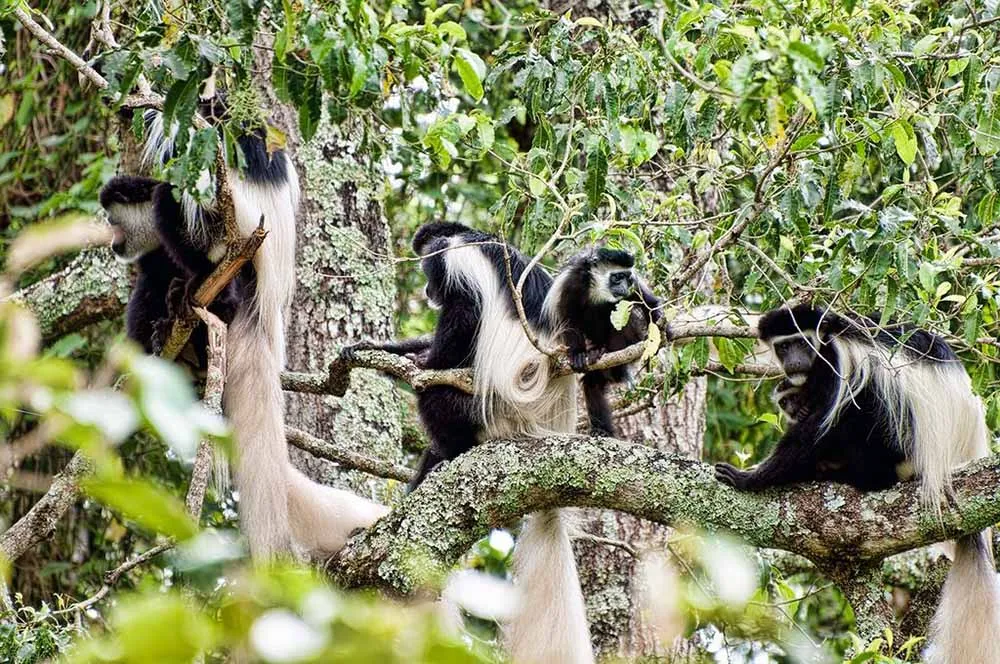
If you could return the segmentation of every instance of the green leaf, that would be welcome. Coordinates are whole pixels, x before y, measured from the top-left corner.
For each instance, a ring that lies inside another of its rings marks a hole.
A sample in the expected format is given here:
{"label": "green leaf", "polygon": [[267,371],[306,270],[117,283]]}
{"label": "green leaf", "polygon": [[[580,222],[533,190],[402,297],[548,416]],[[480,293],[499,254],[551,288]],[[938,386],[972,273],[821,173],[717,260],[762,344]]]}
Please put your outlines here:
{"label": "green leaf", "polygon": [[949,61],[947,75],[950,77],[954,77],[959,75],[966,69],[970,62],[970,58],[966,57],[955,59]]}
{"label": "green leaf", "polygon": [[193,390],[183,371],[174,364],[155,357],[139,355],[131,361],[130,388],[138,392],[139,409],[147,422],[181,459],[192,460],[200,440],[206,436],[226,436],[227,429],[222,419],[210,413],[196,401]]}
{"label": "green leaf", "polygon": [[682,34],[687,31],[688,27],[701,18],[702,14],[700,7],[683,12],[678,18],[675,27],[675,32],[678,34]]}
{"label": "green leaf", "polygon": [[650,324],[647,331],[647,336],[642,355],[640,358],[640,363],[644,363],[649,359],[653,357],[660,348],[662,341],[662,336],[659,327],[654,324]]}
{"label": "green leaf", "polygon": [[127,518],[154,532],[164,534],[182,541],[198,533],[198,527],[189,515],[180,499],[145,481],[133,479],[121,478],[98,477],[84,481],[83,488],[88,495]]}
{"label": "green leaf", "polygon": [[993,223],[997,219],[1000,212],[1000,196],[995,192],[991,191],[984,196],[976,206],[976,215],[983,226],[987,226]]}
{"label": "green leaf", "polygon": [[164,116],[164,126],[169,127],[176,121],[179,127],[178,140],[181,144],[186,144],[187,129],[191,126],[191,121],[196,109],[201,80],[197,73],[193,73],[186,79],[177,81],[170,87],[165,98],[163,110]]}
{"label": "green leaf", "polygon": [[450,37],[457,43],[466,41],[467,37],[466,31],[457,23],[453,21],[444,21],[438,28],[441,32]]}
{"label": "green leaf", "polygon": [[925,55],[931,51],[939,38],[939,35],[935,34],[928,34],[916,43],[913,48],[914,55],[919,56]]}
{"label": "green leaf", "polygon": [[623,330],[629,321],[634,302],[627,300],[622,300],[615,307],[611,314],[611,323],[615,330]]}
{"label": "green leaf", "polygon": [[748,349],[745,345],[735,340],[722,337],[712,337],[712,343],[716,347],[719,357],[720,363],[729,371],[733,371],[737,365],[743,361],[747,355]]}
{"label": "green leaf", "polygon": [[303,140],[307,142],[315,135],[322,118],[322,95],[319,77],[312,77],[307,84],[303,102],[299,109],[299,125]]}
{"label": "green leaf", "polygon": [[815,71],[821,71],[825,63],[823,57],[810,45],[800,41],[794,41],[789,44],[788,49],[789,53],[793,58],[806,65],[808,69]]}
{"label": "green leaf", "polygon": [[893,125],[891,131],[891,135],[894,142],[896,152],[902,161],[908,166],[914,162],[917,150],[917,140],[913,128],[907,120],[899,119]]}
{"label": "green leaf", "polygon": [[487,71],[486,65],[478,55],[467,49],[461,48],[455,50],[454,65],[462,81],[466,91],[478,102],[482,99],[484,93],[483,84]]}
{"label": "green leaf", "polygon": [[606,144],[602,139],[591,151],[588,155],[587,162],[586,194],[591,210],[596,210],[599,206],[605,190],[608,169],[607,150]]}
{"label": "green leaf", "polygon": [[991,112],[982,111],[979,115],[978,123],[973,133],[973,140],[980,153],[986,156],[992,156],[1000,152],[1000,103],[996,103]]}
{"label": "green leaf", "polygon": [[15,109],[15,99],[13,93],[0,96],[0,130],[14,117]]}
{"label": "green leaf", "polygon": [[824,135],[820,132],[814,132],[801,135],[794,142],[791,147],[791,151],[794,152],[805,150],[809,148],[817,142]]}
{"label": "green leaf", "polygon": [[774,413],[764,413],[758,416],[757,421],[769,424],[775,428],[781,430],[780,419],[778,415]]}
{"label": "green leaf", "polygon": [[109,389],[99,390],[84,390],[71,395],[58,407],[62,412],[68,415],[78,423],[96,427],[110,443],[118,445],[134,432],[139,423],[139,418],[131,401],[120,392]]}

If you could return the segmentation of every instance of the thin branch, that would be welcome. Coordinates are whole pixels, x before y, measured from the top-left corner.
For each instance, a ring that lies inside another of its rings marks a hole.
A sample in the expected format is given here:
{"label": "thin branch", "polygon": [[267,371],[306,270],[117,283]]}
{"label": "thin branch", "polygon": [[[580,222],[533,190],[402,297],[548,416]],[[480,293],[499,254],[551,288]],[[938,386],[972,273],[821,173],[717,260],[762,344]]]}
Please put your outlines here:
{"label": "thin branch", "polygon": [[[214,412],[221,413],[222,396],[226,357],[226,326],[214,315],[201,307],[194,311],[206,324],[209,332],[208,365],[204,399],[205,406]],[[174,547],[174,541],[167,540],[126,561],[105,575],[103,585],[95,594],[54,613],[63,614],[86,610],[104,599],[121,578],[128,572]],[[188,491],[185,502],[188,513],[196,520],[200,518],[213,458],[213,446],[211,441],[203,440],[199,445],[194,462]]]}
{"label": "thin branch", "polygon": [[[285,372],[282,377],[283,388],[290,391],[343,396],[348,388],[350,371],[355,368],[374,369],[410,384],[417,392],[432,386],[447,385],[473,395],[474,387],[472,369],[424,370],[407,358],[379,350],[364,350],[355,352],[356,359],[351,362],[338,359],[331,363],[327,374],[292,372]],[[682,323],[668,328],[667,338],[676,343],[699,337],[756,338],[755,328],[722,323]],[[626,348],[605,354],[585,368],[588,372],[633,363],[641,358],[645,348],[645,340]],[[569,375],[574,372],[564,353],[554,354],[551,365],[551,376],[556,377]],[[770,375],[766,369],[757,365],[740,365],[753,375]],[[718,372],[726,372],[722,365],[717,365]]]}
{"label": "thin branch", "polygon": [[297,428],[291,427],[286,427],[286,439],[288,443],[317,457],[332,461],[347,468],[361,471],[379,477],[397,480],[401,482],[409,482],[412,478],[414,473],[410,468],[379,459],[339,446],[334,445]]}
{"label": "thin branch", "polygon": [[15,6],[13,13],[20,23],[40,41],[73,65],[80,73],[92,82],[99,88],[103,90],[109,87],[108,81],[73,51],[60,42],[33,19],[29,13],[19,6]]}

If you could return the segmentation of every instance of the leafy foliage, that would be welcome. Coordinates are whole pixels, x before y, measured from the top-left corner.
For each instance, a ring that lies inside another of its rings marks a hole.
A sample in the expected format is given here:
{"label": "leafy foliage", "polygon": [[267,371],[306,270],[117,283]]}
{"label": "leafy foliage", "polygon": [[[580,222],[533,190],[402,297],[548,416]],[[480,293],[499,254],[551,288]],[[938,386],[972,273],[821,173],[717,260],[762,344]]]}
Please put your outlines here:
{"label": "leafy foliage", "polygon": [[[96,46],[94,58],[115,94],[132,91],[141,74],[165,98],[164,113],[177,126],[178,156],[164,172],[201,201],[215,193],[211,181],[219,150],[237,164],[236,128],[263,128],[273,149],[290,139],[269,123],[259,85],[262,71],[280,100],[295,110],[302,140],[314,138],[325,121],[369,129],[357,143],[391,175],[385,201],[402,254],[412,229],[429,220],[452,219],[503,233],[530,251],[559,236],[553,256],[598,239],[640,251],[642,265],[673,318],[708,303],[741,315],[801,297],[912,322],[944,333],[963,354],[995,430],[1000,421],[997,363],[1000,310],[1000,197],[999,30],[996,3],[786,2],[636,3],[622,16],[554,14],[532,0],[454,4],[366,0],[202,0],[186,3],[116,3],[111,19],[119,47]],[[145,530],[199,540],[167,485],[180,483],[178,465],[160,469],[157,481],[123,469],[134,428],[147,427],[183,460],[203,433],[220,433],[214,423],[192,416],[193,397],[166,368],[123,349],[109,355],[110,372],[132,374],[124,390],[78,389],[88,374],[58,354],[43,357],[34,349],[3,360],[5,434],[17,435],[38,422],[54,422],[54,440],[98,458],[100,477],[90,494]],[[4,219],[10,233],[30,218],[96,209],[95,192],[115,167],[115,157],[102,154],[106,118],[95,92],[74,87],[66,64],[52,65],[12,21],[7,1],[0,10],[8,76],[0,86],[0,174]],[[148,658],[129,637],[150,629],[150,615],[163,614],[186,639],[154,644],[162,661],[233,644],[271,610],[281,620],[305,620],[303,597],[331,592],[316,581],[277,574],[247,581],[267,598],[246,600],[238,592],[204,610],[192,610],[180,594],[141,593],[113,620],[117,630],[80,648],[80,661],[109,650]],[[794,624],[867,662],[912,658],[913,642],[850,643],[842,598],[772,575],[752,600],[766,609],[732,613],[712,600],[688,608],[736,631],[749,652],[779,624]],[[768,385],[712,379],[708,452],[745,463],[762,454],[780,424],[767,405]],[[664,379],[646,376],[633,393],[674,392],[714,361],[729,371],[750,357],[751,345],[723,338],[670,346],[651,360]],[[388,643],[395,629],[434,631],[423,615],[339,595],[359,615],[377,616],[359,628],[337,609],[315,632]],[[42,3],[63,42],[81,51],[98,4]],[[407,333],[428,330],[433,320],[412,306],[420,281],[414,262],[400,263],[401,326]],[[197,123],[199,92],[213,70],[228,93],[228,112],[219,127]],[[6,652],[50,640],[43,620],[27,632],[0,631]],[[499,575],[505,560],[483,545],[477,563]],[[12,307],[1,312],[3,326],[31,325]],[[23,402],[25,384],[47,398]],[[451,641],[426,641],[455,654]],[[226,601],[251,609],[233,615]]]}

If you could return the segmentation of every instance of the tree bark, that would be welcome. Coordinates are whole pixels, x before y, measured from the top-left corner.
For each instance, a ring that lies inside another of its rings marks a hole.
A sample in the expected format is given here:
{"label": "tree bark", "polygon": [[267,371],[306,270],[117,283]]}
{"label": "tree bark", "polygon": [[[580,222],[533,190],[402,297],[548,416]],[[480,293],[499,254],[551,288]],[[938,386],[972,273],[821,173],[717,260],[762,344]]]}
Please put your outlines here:
{"label": "tree bark", "polygon": [[[670,654],[672,662],[678,654],[670,644],[661,644],[654,629],[643,617],[641,607],[642,588],[637,555],[645,550],[665,548],[672,529],[625,513],[607,510],[580,510],[579,525],[587,534],[598,536],[599,540],[581,538],[574,542],[582,588],[586,599],[593,643],[598,656],[631,660],[644,657],[661,657]],[[651,446],[666,453],[700,460],[705,430],[705,409],[707,394],[707,378],[693,378],[681,393],[668,399],[658,394],[651,408],[632,415],[616,418],[620,439]],[[627,542],[631,548],[609,545],[606,541]]]}
{"label": "tree bark", "polygon": [[475,447],[432,475],[384,518],[350,542],[329,564],[336,577],[350,587],[371,585],[409,594],[421,588],[465,554],[470,546],[493,528],[510,526],[532,511],[570,506],[616,509],[665,525],[689,524],[710,531],[729,531],[751,546],[778,548],[805,556],[833,578],[892,555],[981,530],[1000,520],[1000,459],[992,457],[968,464],[953,475],[953,499],[939,515],[932,515],[921,505],[918,482],[905,482],[884,491],[863,493],[843,484],[813,483],[755,493],[737,491],[715,480],[713,466],[666,454],[649,446],[626,443],[615,439],[558,436],[541,440],[499,441]]}
{"label": "tree bark", "polygon": [[[395,277],[387,225],[378,196],[383,178],[377,164],[359,148],[366,129],[362,120],[351,119],[339,127],[325,121],[311,141],[301,144],[294,115],[273,99],[279,128],[289,137],[303,193],[298,219],[296,293],[289,320],[287,344],[289,369],[324,372],[342,346],[362,338],[386,338],[391,334],[395,295]],[[312,394],[287,394],[287,423],[318,437],[387,462],[399,462],[401,454],[400,402],[394,384],[368,370],[355,373],[351,388],[343,398]],[[384,500],[385,481],[357,472],[342,471],[337,465],[294,448],[289,451],[295,464],[318,482],[346,484],[372,498]]]}

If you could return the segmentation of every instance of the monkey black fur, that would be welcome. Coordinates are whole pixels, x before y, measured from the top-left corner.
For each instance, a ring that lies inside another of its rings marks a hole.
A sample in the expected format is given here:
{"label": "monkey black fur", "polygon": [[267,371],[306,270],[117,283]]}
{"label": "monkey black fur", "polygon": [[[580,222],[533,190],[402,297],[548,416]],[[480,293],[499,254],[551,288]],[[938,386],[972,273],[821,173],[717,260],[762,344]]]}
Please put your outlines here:
{"label": "monkey black fur", "polygon": [[[605,353],[623,349],[645,339],[651,318],[656,323],[661,317],[660,302],[634,270],[634,257],[626,251],[592,247],[572,258],[557,276],[548,297],[547,305],[567,347],[571,364],[575,371],[583,373],[587,364]],[[631,378],[631,365],[620,366],[584,373],[583,384],[592,435],[615,435],[612,414],[607,398],[607,389],[610,384],[624,382]],[[611,322],[611,313],[623,299],[634,302],[627,324],[619,331]]]}

